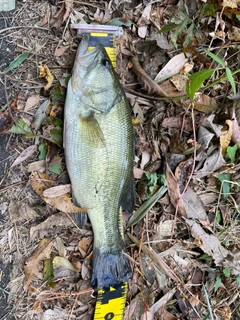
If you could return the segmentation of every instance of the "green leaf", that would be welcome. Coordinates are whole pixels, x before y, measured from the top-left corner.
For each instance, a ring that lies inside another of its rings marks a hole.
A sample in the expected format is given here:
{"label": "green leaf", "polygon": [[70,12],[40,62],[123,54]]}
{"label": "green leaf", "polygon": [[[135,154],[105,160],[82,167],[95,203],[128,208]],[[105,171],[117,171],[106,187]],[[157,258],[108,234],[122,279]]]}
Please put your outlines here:
{"label": "green leaf", "polygon": [[200,21],[203,16],[214,16],[215,14],[215,9],[213,5],[211,4],[204,4],[202,8],[201,9],[200,14],[198,19],[198,23]]}
{"label": "green leaf", "polygon": [[23,61],[27,59],[29,55],[32,51],[32,50],[25,52],[16,57],[9,65],[9,66],[2,71],[5,73],[7,73],[20,65]]}
{"label": "green leaf", "polygon": [[129,20],[126,22],[120,18],[114,18],[108,22],[107,25],[120,26],[122,26],[131,27],[133,23],[131,20]]}
{"label": "green leaf", "polygon": [[25,137],[28,138],[34,138],[39,136],[40,135],[33,133],[29,133],[31,134],[25,134]]}
{"label": "green leaf", "polygon": [[230,182],[229,182],[231,177],[230,173],[222,173],[218,174],[218,176],[219,181],[222,183],[223,196],[224,200],[227,200],[230,192]]}
{"label": "green leaf", "polygon": [[198,259],[206,261],[207,263],[212,262],[213,258],[207,254],[203,253],[205,254],[200,255],[198,258]]}
{"label": "green leaf", "polygon": [[240,273],[236,278],[237,283],[240,285]]}
{"label": "green leaf", "polygon": [[48,167],[48,171],[52,172],[58,175],[62,172],[62,166],[61,162],[60,162],[56,164]]}
{"label": "green leaf", "polygon": [[210,56],[210,57],[224,68],[226,67],[226,65],[224,61],[216,55],[209,51],[205,49],[203,49],[206,54]]}
{"label": "green leaf", "polygon": [[193,22],[188,29],[187,34],[185,38],[185,40],[183,44],[183,47],[186,48],[192,39],[193,37],[193,30],[195,25],[194,24]]}
{"label": "green leaf", "polygon": [[56,143],[61,149],[63,145],[63,129],[59,127],[51,130],[50,131],[51,139],[52,139],[54,143]]}
{"label": "green leaf", "polygon": [[220,224],[220,223],[222,219],[221,213],[219,209],[218,211],[217,209],[215,219],[218,224]]}
{"label": "green leaf", "polygon": [[16,126],[14,125],[9,131],[9,132],[14,133],[21,134],[25,134],[29,133],[31,134],[35,134],[33,130],[23,121],[24,120],[20,118],[17,120],[17,124]]}
{"label": "green leaf", "polygon": [[236,153],[238,149],[238,147],[236,143],[234,146],[229,146],[227,149],[227,153],[231,161],[231,163],[234,163],[236,158]]}
{"label": "green leaf", "polygon": [[194,99],[195,94],[205,80],[212,76],[212,75],[215,70],[216,69],[205,69],[191,75],[189,78],[189,80],[186,85],[186,92],[193,103]]}
{"label": "green leaf", "polygon": [[225,277],[229,278],[231,275],[231,269],[227,267],[223,269],[223,274],[224,272]]}
{"label": "green leaf", "polygon": [[221,278],[218,276],[216,279],[216,281],[214,287],[214,292],[216,292],[220,286],[222,282]]}
{"label": "green leaf", "polygon": [[166,186],[162,186],[151,198],[144,202],[140,208],[132,215],[128,222],[127,227],[130,227],[138,223],[147,213],[155,204],[158,200],[160,198],[164,195],[167,190],[167,188]]}
{"label": "green leaf", "polygon": [[47,148],[45,144],[46,143],[43,143],[38,146],[39,154],[38,159],[41,160],[45,160],[46,158],[47,152]]}
{"label": "green leaf", "polygon": [[57,127],[63,127],[63,121],[59,118],[51,116],[47,117],[47,118],[43,120],[42,124],[45,125],[53,125]]}
{"label": "green leaf", "polygon": [[232,87],[234,95],[236,95],[236,84],[233,77],[231,70],[228,68],[224,69],[226,70],[226,73],[228,80],[230,83]]}
{"label": "green leaf", "polygon": [[53,104],[59,105],[60,103],[65,101],[66,93],[66,89],[62,86],[59,84],[57,84],[51,89],[50,94],[50,99]]}
{"label": "green leaf", "polygon": [[176,31],[171,34],[171,38],[170,36],[172,42],[176,49],[177,47],[177,40],[179,36],[180,35],[181,35],[189,22],[190,21],[186,18],[179,26],[179,27]]}
{"label": "green leaf", "polygon": [[168,24],[161,28],[162,29],[157,32],[159,33],[163,33],[168,32],[175,29],[179,27],[180,25],[176,23],[170,23]]}

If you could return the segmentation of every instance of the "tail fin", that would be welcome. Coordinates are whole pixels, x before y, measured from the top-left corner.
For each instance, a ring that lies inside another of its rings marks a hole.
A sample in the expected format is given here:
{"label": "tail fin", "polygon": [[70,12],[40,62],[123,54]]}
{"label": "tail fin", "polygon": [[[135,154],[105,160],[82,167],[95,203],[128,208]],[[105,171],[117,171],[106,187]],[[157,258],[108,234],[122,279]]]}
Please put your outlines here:
{"label": "tail fin", "polygon": [[92,273],[91,284],[93,288],[97,290],[101,288],[103,289],[111,287],[115,287],[119,285],[123,282],[128,281],[132,274],[132,269],[128,258],[123,254],[121,250],[117,252],[108,253],[103,250],[104,249],[94,248],[93,251],[92,269]]}

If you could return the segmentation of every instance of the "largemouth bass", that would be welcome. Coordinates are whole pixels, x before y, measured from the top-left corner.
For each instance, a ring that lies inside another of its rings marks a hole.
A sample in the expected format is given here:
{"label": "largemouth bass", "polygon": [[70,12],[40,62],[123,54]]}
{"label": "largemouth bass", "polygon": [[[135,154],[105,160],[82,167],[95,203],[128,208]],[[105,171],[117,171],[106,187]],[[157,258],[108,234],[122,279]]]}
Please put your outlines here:
{"label": "largemouth bass", "polygon": [[[88,53],[88,43],[87,38],[83,38],[77,52],[72,74],[68,84],[67,95],[65,104],[64,127],[64,143],[66,163],[72,186],[73,202],[79,206],[88,208],[87,212],[94,232],[94,245],[93,250],[91,286],[96,289],[112,286],[114,287],[128,280],[131,276],[132,272],[129,260],[123,253],[125,246],[121,233],[121,225],[119,221],[119,213],[121,207],[130,214],[133,210],[134,200],[133,160],[133,130],[129,105],[124,92],[119,82],[110,60],[103,46],[99,45]],[[80,213],[75,216],[79,226],[84,222],[84,215]]]}

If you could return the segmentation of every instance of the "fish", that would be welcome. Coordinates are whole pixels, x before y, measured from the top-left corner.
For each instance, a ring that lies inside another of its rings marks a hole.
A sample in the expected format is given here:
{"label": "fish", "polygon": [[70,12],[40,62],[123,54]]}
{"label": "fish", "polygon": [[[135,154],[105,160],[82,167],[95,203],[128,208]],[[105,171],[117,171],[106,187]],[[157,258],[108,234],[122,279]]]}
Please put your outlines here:
{"label": "fish", "polygon": [[[94,239],[92,258],[92,267],[91,286],[97,290],[112,287],[117,287],[129,279],[132,275],[131,263],[126,254],[126,246],[122,235],[121,210],[132,213],[134,208],[135,196],[135,190],[133,172],[134,146],[134,134],[129,103],[112,65],[108,55],[103,45],[99,44],[92,51],[88,52],[88,38],[84,36],[77,51],[72,73],[68,83],[64,112],[64,148],[67,170],[71,181],[73,202],[76,206],[87,208],[87,213],[93,229]],[[86,212],[76,213],[76,220],[79,226],[86,222]]]}

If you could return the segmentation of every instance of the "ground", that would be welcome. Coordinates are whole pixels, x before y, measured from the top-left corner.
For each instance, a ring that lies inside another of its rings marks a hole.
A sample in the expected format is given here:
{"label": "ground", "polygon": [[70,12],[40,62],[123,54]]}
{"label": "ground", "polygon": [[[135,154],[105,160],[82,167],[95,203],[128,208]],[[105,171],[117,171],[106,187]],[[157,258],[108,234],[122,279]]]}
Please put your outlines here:
{"label": "ground", "polygon": [[96,300],[90,286],[92,242],[94,237],[89,221],[80,229],[75,224],[69,183],[62,146],[62,115],[67,81],[70,75],[80,38],[70,27],[72,23],[113,24],[123,27],[124,32],[115,42],[117,50],[117,72],[130,104],[136,139],[134,169],[136,188],[135,212],[130,219],[126,212],[123,216],[127,251],[134,273],[129,282],[124,319],[163,319],[167,320],[182,319],[240,319],[239,306],[240,282],[239,171],[240,121],[239,88],[240,8],[237,1],[180,1],[176,0],[154,1],[76,1],[18,0],[14,11],[1,13],[0,22],[0,133],[0,222],[0,319],[93,319]]}

